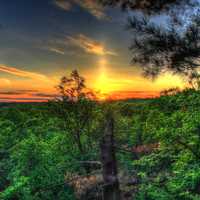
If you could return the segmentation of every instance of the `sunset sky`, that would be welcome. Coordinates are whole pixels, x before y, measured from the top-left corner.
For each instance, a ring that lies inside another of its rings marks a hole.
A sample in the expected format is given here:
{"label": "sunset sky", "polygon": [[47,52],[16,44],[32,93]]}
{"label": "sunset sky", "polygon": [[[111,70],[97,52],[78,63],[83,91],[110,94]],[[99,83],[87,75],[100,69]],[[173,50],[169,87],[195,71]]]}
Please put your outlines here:
{"label": "sunset sky", "polygon": [[63,75],[68,75],[73,69],[77,69],[81,75],[86,78],[88,87],[94,89],[111,98],[139,98],[150,97],[158,95],[161,90],[177,86],[183,88],[185,83],[180,77],[176,77],[169,74],[162,75],[154,81],[142,77],[141,72],[138,67],[130,64],[131,58],[131,54],[128,48],[131,42],[131,34],[125,28],[127,14],[115,9],[110,9],[106,10],[95,4],[93,0],[19,0],[15,1],[1,0],[0,5],[0,97],[0,101],[42,101],[54,97],[56,93],[55,87]]}

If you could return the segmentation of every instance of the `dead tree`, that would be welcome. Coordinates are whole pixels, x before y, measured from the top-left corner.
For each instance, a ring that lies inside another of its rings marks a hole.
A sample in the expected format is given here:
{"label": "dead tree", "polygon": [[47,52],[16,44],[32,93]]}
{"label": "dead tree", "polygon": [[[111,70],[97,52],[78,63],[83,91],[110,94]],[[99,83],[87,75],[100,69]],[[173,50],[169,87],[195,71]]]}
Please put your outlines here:
{"label": "dead tree", "polygon": [[120,194],[119,183],[117,173],[118,175],[117,169],[117,165],[115,152],[114,129],[114,121],[113,117],[111,113],[109,113],[106,118],[106,121],[104,130],[104,134],[100,145],[101,151],[101,159],[103,171],[103,178],[104,182],[103,191],[103,199],[106,200],[120,200]]}

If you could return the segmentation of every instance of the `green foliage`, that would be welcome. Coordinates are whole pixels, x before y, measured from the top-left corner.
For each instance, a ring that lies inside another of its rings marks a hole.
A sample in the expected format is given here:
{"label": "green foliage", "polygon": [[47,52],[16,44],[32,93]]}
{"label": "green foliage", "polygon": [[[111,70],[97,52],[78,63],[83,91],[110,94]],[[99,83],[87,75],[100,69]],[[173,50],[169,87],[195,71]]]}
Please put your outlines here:
{"label": "green foliage", "polygon": [[[138,181],[134,188],[136,200],[200,200],[200,92],[192,89],[188,89],[181,92],[166,95],[150,101],[98,103],[85,98],[81,98],[77,101],[51,102],[47,104],[35,105],[19,105],[7,107],[0,111],[0,199],[10,200],[14,199],[19,200],[27,200],[76,199],[73,189],[65,179],[66,175],[72,175],[83,176],[95,169],[88,168],[82,165],[80,161],[99,161],[99,141],[101,138],[105,121],[104,117],[107,110],[110,109],[115,117],[115,133],[117,157],[119,166],[119,173],[126,171],[129,179],[137,177]],[[77,129],[80,134],[80,141],[84,151],[80,151],[76,137]],[[133,153],[133,148],[143,150],[146,152]],[[121,188],[125,188],[122,183]]]}
{"label": "green foliage", "polygon": [[[138,160],[133,161],[132,167],[135,169],[140,177],[140,185],[136,199],[158,199],[187,200],[195,200],[200,198],[199,182],[200,178],[199,174],[200,166],[199,148],[200,142],[200,108],[199,110],[200,96],[199,91],[191,90],[186,90],[173,95],[166,96],[156,99],[149,104],[149,113],[144,121],[143,128],[143,134],[146,134],[144,138],[147,143],[158,142],[159,144],[159,149],[148,155],[141,156]],[[151,134],[149,139],[147,133]],[[142,123],[142,119],[141,121],[136,123]]]}
{"label": "green foliage", "polygon": [[[70,135],[70,127],[63,129],[63,120],[64,119],[54,116],[44,104],[41,109],[35,110],[35,106],[30,106],[27,110],[23,110],[23,105],[13,108],[4,109],[0,114],[1,118],[0,125],[0,171],[1,177],[0,181],[1,199],[39,200],[64,199],[75,199],[72,188],[68,186],[65,180],[65,173],[72,173],[84,174],[85,170],[78,161],[86,159],[91,159],[96,156],[95,152],[87,152],[83,155],[81,155],[76,146],[73,145],[74,140]],[[90,143],[87,138],[82,138],[87,149],[89,149]],[[72,127],[76,116],[72,114],[70,120],[64,123],[71,123]],[[90,135],[92,132],[87,132],[88,128],[83,130],[86,135]],[[94,122],[90,128],[95,128],[97,122]]]}

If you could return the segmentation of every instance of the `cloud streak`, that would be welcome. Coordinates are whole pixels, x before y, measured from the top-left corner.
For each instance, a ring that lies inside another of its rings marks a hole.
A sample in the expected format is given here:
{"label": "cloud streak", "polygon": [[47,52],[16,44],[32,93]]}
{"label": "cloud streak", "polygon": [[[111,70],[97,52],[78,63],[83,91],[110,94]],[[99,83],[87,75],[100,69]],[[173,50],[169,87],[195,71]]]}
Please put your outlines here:
{"label": "cloud streak", "polygon": [[12,90],[14,91],[10,90],[12,91],[0,91],[0,95],[21,95],[28,94],[37,93],[37,90]]}
{"label": "cloud streak", "polygon": [[19,103],[26,102],[46,102],[50,99],[38,98],[24,97],[18,97],[20,98],[16,97],[0,97],[0,102],[21,102]]}
{"label": "cloud streak", "polygon": [[51,48],[48,49],[49,51],[62,55],[66,54],[65,53],[63,50],[56,48],[51,47]]}
{"label": "cloud streak", "polygon": [[55,93],[46,93],[40,92],[37,90],[17,90],[13,89],[8,91],[2,90],[0,92],[0,102],[4,101],[9,102],[13,102],[18,101],[27,102],[32,101],[30,102],[39,101],[48,101],[48,100],[56,98],[59,95]]}
{"label": "cloud streak", "polygon": [[68,43],[78,47],[82,49],[87,53],[93,54],[101,56],[108,55],[117,56],[117,53],[113,51],[109,50],[107,50],[104,46],[104,45],[99,42],[92,39],[82,34],[80,34],[76,36],[69,36],[67,37],[67,41]]}
{"label": "cloud streak", "polygon": [[79,6],[98,19],[109,19],[109,17],[105,14],[104,9],[97,1],[93,0],[55,0],[55,2],[54,4],[61,9],[65,10],[66,11],[70,11],[74,4]]}
{"label": "cloud streak", "polygon": [[108,17],[105,13],[103,7],[94,0],[74,0],[74,2],[84,9],[87,10],[87,11],[98,19],[108,19]]}
{"label": "cloud streak", "polygon": [[47,81],[48,79],[45,75],[41,74],[28,71],[17,69],[18,68],[2,65],[0,65],[0,71],[3,72],[11,74],[17,76],[25,78],[37,79],[38,80]]}
{"label": "cloud streak", "polygon": [[72,5],[71,3],[65,0],[55,0],[54,4],[59,8],[63,10],[68,11],[71,9]]}

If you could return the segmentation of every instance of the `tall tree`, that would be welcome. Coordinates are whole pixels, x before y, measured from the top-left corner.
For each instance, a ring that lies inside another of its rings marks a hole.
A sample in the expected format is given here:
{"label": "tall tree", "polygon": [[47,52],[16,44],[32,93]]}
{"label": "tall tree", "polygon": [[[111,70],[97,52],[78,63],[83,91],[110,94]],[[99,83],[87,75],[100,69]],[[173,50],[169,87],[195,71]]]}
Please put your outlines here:
{"label": "tall tree", "polygon": [[90,98],[94,97],[94,93],[86,87],[85,80],[78,72],[77,70],[73,70],[70,75],[69,77],[63,76],[60,81],[60,83],[57,87],[58,91],[59,91],[61,100],[64,101],[75,102],[81,99],[82,98]]}
{"label": "tall tree", "polygon": [[92,126],[88,126],[90,125],[94,119],[94,115],[96,107],[96,103],[94,100],[95,96],[93,92],[86,87],[85,80],[82,76],[80,76],[77,70],[73,70],[69,77],[65,76],[61,78],[60,83],[57,87],[58,91],[60,95],[51,105],[53,105],[53,111],[58,117],[62,119],[63,128],[69,133],[70,133],[72,137],[80,152],[84,153],[85,150],[83,146],[81,138],[83,134],[88,134],[93,130],[90,130]]}

